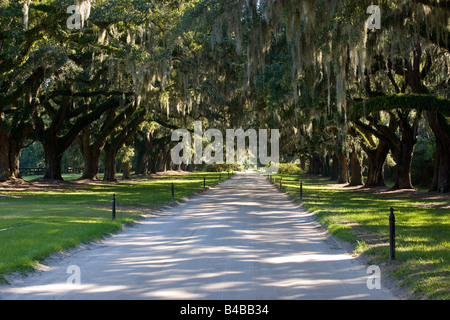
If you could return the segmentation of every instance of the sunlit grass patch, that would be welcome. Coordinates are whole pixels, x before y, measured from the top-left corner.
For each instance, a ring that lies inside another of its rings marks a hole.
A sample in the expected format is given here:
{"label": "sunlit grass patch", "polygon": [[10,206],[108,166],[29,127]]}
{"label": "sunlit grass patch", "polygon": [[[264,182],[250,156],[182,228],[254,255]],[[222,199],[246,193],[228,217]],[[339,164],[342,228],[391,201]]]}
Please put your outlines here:
{"label": "sunlit grass patch", "polygon": [[300,181],[303,182],[303,196],[302,201],[304,208],[311,212],[315,212],[318,220],[335,236],[354,245],[355,253],[367,256],[372,263],[387,263],[389,259],[389,209],[393,206],[396,219],[396,261],[392,262],[393,275],[399,279],[400,283],[418,297],[432,299],[449,299],[450,285],[450,212],[447,208],[445,200],[429,199],[424,191],[422,198],[416,193],[414,198],[407,193],[403,196],[399,194],[383,194],[366,190],[349,188],[326,179],[312,176],[302,176],[276,175],[276,186],[282,177],[284,191],[292,195],[295,201],[300,201]]}
{"label": "sunlit grass patch", "polygon": [[[4,275],[17,271],[22,272],[32,270],[40,262],[53,253],[65,250],[87,242],[93,241],[121,230],[124,225],[129,225],[141,218],[143,214],[155,209],[172,201],[172,182],[174,186],[174,201],[182,199],[206,187],[216,184],[227,177],[227,173],[193,173],[184,175],[162,176],[155,179],[141,179],[116,183],[70,184],[59,185],[55,188],[48,187],[31,190],[23,190],[1,191],[0,204],[0,282],[5,280]],[[116,220],[112,221],[112,206],[113,194],[116,194]]]}

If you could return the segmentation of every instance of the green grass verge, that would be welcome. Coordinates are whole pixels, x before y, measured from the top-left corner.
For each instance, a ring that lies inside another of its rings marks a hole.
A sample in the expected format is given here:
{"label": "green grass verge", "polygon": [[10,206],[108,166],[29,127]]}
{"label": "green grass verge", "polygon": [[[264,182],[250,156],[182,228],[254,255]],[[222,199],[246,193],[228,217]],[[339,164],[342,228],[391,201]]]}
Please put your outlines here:
{"label": "green grass verge", "polygon": [[[369,263],[384,265],[390,275],[398,279],[400,286],[406,288],[417,298],[446,300],[450,299],[450,209],[430,208],[430,204],[437,200],[427,199],[425,192],[423,198],[411,197],[399,197],[394,194],[388,195],[359,190],[353,190],[344,187],[334,188],[335,183],[322,178],[302,176],[303,186],[303,205],[309,212],[316,212],[318,221],[328,229],[335,236],[354,245],[355,253],[362,254],[367,257]],[[299,176],[281,175],[275,175],[277,186],[281,176],[284,191],[291,194],[295,200],[299,201],[300,197]],[[396,219],[396,258],[395,262],[389,262],[389,207],[394,207]]]}
{"label": "green grass verge", "polygon": [[[181,199],[203,189],[203,179],[206,178],[206,187],[219,183],[219,173],[191,173],[193,174],[164,176],[153,179],[146,179],[127,181],[122,181],[116,184],[103,184],[103,183],[57,186],[41,191],[0,191],[0,282],[5,282],[5,275],[15,272],[26,272],[30,271],[51,254],[99,239],[122,229],[124,225],[129,225],[141,218],[144,212],[172,202],[171,186],[174,182],[175,200]],[[112,222],[112,196],[115,192],[117,196],[117,207],[116,220]],[[227,173],[221,173],[221,179],[225,179]],[[69,176],[64,176],[67,181],[75,177]]]}

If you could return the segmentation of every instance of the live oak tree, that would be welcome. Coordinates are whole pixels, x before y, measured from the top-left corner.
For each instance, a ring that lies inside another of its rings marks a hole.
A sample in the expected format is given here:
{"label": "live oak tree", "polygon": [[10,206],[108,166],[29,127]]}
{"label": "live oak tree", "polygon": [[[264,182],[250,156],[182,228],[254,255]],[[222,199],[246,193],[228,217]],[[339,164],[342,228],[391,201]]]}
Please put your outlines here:
{"label": "live oak tree", "polygon": [[[368,175],[365,186],[384,186],[383,167],[389,151],[397,164],[396,188],[411,188],[411,164],[418,133],[418,124],[426,119],[436,139],[435,171],[432,190],[449,191],[449,118],[446,102],[449,98],[449,7],[447,1],[411,0],[379,1],[381,30],[369,30],[367,25],[369,1],[302,0],[298,1],[249,0],[149,1],[114,0],[78,1],[83,7],[82,29],[68,30],[66,9],[71,1],[28,0],[17,3],[7,2],[1,3],[0,64],[1,77],[0,116],[0,172],[3,180],[19,176],[17,155],[27,141],[40,140],[46,149],[47,178],[60,178],[60,155],[77,139],[85,159],[85,178],[95,178],[100,154],[104,152],[108,161],[106,179],[114,180],[116,155],[123,145],[142,139],[146,147],[137,153],[140,173],[147,172],[157,162],[167,164],[167,130],[181,126],[191,128],[194,120],[202,119],[206,124],[222,129],[229,127],[281,128],[281,148],[285,161],[310,159],[310,170],[337,179],[342,183],[362,184],[361,156],[368,159]],[[158,122],[157,133],[148,134],[137,128],[145,120]]]}
{"label": "live oak tree", "polygon": [[[222,16],[233,22],[230,28],[235,33],[239,28],[245,12],[249,16],[247,57],[248,77],[259,73],[264,67],[275,38],[285,33],[289,41],[286,49],[292,53],[292,107],[298,117],[307,107],[308,100],[313,99],[321,84],[327,83],[327,109],[320,103],[313,106],[318,112],[337,116],[325,126],[343,133],[336,141],[344,147],[335,146],[341,161],[341,173],[345,174],[346,164],[351,142],[347,133],[356,122],[364,123],[375,130],[366,132],[365,140],[372,140],[370,150],[365,143],[361,146],[371,154],[369,164],[371,174],[369,184],[383,184],[380,174],[387,150],[392,152],[397,163],[397,175],[396,188],[411,188],[411,161],[416,140],[418,123],[421,119],[426,106],[415,107],[405,100],[393,107],[376,110],[384,114],[384,123],[379,123],[380,116],[367,114],[374,111],[368,109],[359,113],[360,118],[351,123],[353,107],[358,100],[366,100],[381,95],[394,99],[393,95],[402,93],[417,94],[427,92],[421,89],[424,85],[433,94],[438,94],[438,87],[444,86],[444,95],[448,95],[448,76],[442,79],[442,70],[448,70],[448,51],[449,31],[447,26],[449,14],[448,6],[439,1],[382,1],[380,5],[382,14],[381,20],[382,30],[368,30],[366,22],[368,17],[366,11],[370,1],[300,1],[296,2],[280,1],[234,1],[235,9],[224,12]],[[427,83],[430,76],[437,81],[438,85]],[[375,134],[377,142],[366,136]],[[203,1],[208,4],[220,5],[213,1]],[[441,65],[440,69],[432,69],[435,64]],[[442,134],[435,139],[440,140],[447,135]],[[289,119],[283,119],[282,123],[289,123]],[[400,138],[395,134],[400,129]],[[367,123],[371,118],[376,122]]]}
{"label": "live oak tree", "polygon": [[[2,181],[18,175],[18,156],[25,139],[39,140],[44,147],[46,160],[46,179],[61,179],[61,157],[82,131],[85,147],[83,151],[85,158],[85,178],[95,178],[99,152],[105,142],[124,117],[122,102],[134,97],[140,116],[150,110],[150,98],[164,93],[170,67],[170,46],[164,41],[170,30],[171,16],[179,15],[181,2],[162,2],[158,4],[150,4],[145,1],[98,1],[94,4],[87,0],[78,3],[82,9],[81,29],[67,29],[68,17],[66,10],[71,1],[25,1],[17,4],[3,3],[1,8],[4,12],[2,26],[2,58],[0,62],[3,71],[2,86],[3,91],[0,130],[4,157],[1,162]],[[101,124],[103,132],[95,142],[87,142],[91,124],[103,120],[107,122]]]}
{"label": "live oak tree", "polygon": [[53,48],[47,44],[56,38],[63,41],[59,26],[61,22],[60,15],[49,15],[49,5],[55,1],[40,1],[32,18],[28,14],[28,9],[25,11],[24,4],[28,8],[30,1],[8,1],[0,3],[0,180],[3,181],[20,177],[18,160],[20,152],[28,138],[35,139],[32,135],[33,131],[33,125],[31,119],[31,115],[39,103],[38,96],[47,79],[57,73],[63,72],[66,62],[60,51],[51,49]]}

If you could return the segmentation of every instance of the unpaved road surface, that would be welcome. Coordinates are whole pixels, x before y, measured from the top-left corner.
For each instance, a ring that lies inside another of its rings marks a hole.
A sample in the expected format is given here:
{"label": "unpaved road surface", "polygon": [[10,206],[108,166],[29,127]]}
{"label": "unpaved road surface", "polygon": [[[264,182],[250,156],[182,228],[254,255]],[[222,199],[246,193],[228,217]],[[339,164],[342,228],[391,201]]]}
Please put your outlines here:
{"label": "unpaved road surface", "polygon": [[387,288],[369,290],[367,286],[368,274],[366,265],[346,251],[342,245],[327,234],[315,221],[313,216],[291,201],[288,196],[280,192],[262,176],[257,174],[239,174],[219,185],[176,206],[167,208],[127,229],[100,242],[52,258],[44,262],[47,270],[35,272],[27,277],[15,277],[10,285],[0,287],[0,299],[144,299],[229,300],[357,299],[396,299]]}

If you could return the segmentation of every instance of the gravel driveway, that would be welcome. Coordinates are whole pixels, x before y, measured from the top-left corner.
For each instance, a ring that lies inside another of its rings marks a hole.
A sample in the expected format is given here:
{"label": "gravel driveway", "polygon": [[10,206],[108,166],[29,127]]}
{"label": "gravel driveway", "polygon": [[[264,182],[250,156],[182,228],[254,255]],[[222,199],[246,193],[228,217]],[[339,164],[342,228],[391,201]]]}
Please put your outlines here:
{"label": "gravel driveway", "polygon": [[46,270],[36,272],[26,277],[17,277],[10,285],[0,287],[0,299],[167,299],[210,300],[347,299],[396,299],[387,288],[369,290],[367,283],[369,275],[366,265],[346,251],[343,245],[330,236],[315,222],[314,217],[306,212],[258,174],[237,174],[232,178],[199,195],[194,196],[178,205],[167,208],[129,228],[100,242],[45,260]]}

